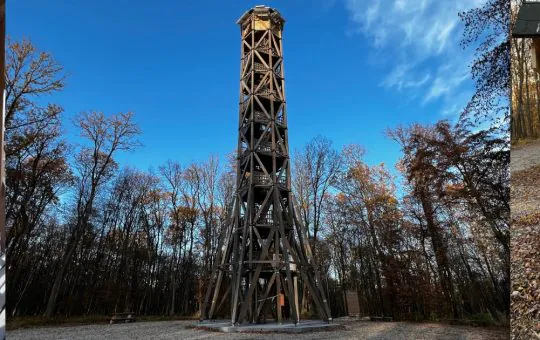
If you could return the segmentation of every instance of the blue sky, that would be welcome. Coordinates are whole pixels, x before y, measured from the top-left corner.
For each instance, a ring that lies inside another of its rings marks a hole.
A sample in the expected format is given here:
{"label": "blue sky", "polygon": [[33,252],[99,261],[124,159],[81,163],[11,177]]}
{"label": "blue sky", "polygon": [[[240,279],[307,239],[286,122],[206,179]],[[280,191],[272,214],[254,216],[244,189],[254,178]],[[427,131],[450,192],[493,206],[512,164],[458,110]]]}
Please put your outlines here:
{"label": "blue sky", "polygon": [[168,159],[177,160],[184,164],[205,159],[212,154],[224,156],[236,147],[239,81],[240,30],[235,21],[250,7],[263,4],[277,8],[286,20],[284,35],[284,54],[290,149],[300,148],[311,138],[320,134],[333,140],[336,148],[353,143],[366,147],[366,161],[371,164],[383,162],[392,168],[399,157],[399,146],[384,135],[385,128],[415,122],[432,123],[440,119],[454,119],[472,94],[473,87],[468,68],[472,58],[472,50],[463,50],[459,45],[462,27],[458,12],[482,3],[477,0],[357,0],[267,1],[262,3],[247,1],[185,1],[159,0],[150,2],[135,0],[96,1],[40,0],[7,0],[7,34],[14,39],[28,37],[41,50],[50,52],[64,67],[68,74],[67,85],[63,92],[45,99],[65,107],[65,128],[69,141],[78,141],[71,119],[77,112],[95,110],[111,113],[133,110],[143,133],[141,140],[144,146],[136,151],[118,155],[119,163],[143,169],[156,168]]}

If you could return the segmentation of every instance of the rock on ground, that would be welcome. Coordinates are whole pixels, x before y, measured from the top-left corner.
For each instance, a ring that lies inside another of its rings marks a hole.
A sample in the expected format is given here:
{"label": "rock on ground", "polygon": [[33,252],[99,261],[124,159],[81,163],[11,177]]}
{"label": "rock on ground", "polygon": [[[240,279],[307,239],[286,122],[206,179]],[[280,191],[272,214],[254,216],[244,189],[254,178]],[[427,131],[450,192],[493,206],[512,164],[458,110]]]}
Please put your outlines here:
{"label": "rock on ground", "polygon": [[408,339],[414,340],[429,339],[496,340],[509,339],[509,333],[507,329],[460,326],[426,323],[386,322],[354,321],[339,322],[345,325],[345,329],[333,331],[297,334],[263,334],[225,333],[211,332],[187,328],[185,326],[193,324],[193,321],[161,321],[159,322],[138,322],[126,324],[101,324],[65,327],[48,327],[12,330],[7,332],[7,339],[12,340],[26,339],[57,340],[80,339],[84,340],[97,339],[123,339],[127,340],[144,339],[179,339],[188,340],[221,339],[291,339],[299,340],[308,339],[371,339],[376,340],[391,339],[395,340]]}

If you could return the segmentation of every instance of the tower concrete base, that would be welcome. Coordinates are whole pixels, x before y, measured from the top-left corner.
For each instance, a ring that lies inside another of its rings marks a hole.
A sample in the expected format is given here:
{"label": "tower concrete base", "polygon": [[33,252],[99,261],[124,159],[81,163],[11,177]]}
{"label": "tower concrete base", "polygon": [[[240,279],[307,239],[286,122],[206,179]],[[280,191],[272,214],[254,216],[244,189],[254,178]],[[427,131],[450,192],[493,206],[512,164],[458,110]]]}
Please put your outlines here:
{"label": "tower concrete base", "polygon": [[212,331],[231,333],[235,332],[246,333],[302,333],[311,332],[330,331],[345,328],[341,325],[336,323],[330,323],[320,320],[302,320],[296,325],[291,322],[285,322],[278,324],[275,322],[268,322],[263,324],[251,323],[253,324],[247,323],[236,326],[231,325],[231,322],[227,320],[216,320],[206,321],[194,323],[188,327]]}

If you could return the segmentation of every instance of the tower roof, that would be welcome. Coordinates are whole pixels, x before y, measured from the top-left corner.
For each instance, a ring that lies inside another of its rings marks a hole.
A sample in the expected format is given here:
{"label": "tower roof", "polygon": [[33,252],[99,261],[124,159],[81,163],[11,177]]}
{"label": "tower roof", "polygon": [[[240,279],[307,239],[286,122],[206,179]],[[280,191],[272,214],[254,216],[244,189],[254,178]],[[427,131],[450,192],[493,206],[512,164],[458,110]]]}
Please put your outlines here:
{"label": "tower roof", "polygon": [[258,5],[246,11],[239,19],[238,19],[236,23],[240,25],[253,13],[260,15],[270,15],[271,19],[276,19],[282,23],[282,25],[285,21],[285,20],[282,16],[279,11],[274,8],[269,7],[269,6],[262,5]]}

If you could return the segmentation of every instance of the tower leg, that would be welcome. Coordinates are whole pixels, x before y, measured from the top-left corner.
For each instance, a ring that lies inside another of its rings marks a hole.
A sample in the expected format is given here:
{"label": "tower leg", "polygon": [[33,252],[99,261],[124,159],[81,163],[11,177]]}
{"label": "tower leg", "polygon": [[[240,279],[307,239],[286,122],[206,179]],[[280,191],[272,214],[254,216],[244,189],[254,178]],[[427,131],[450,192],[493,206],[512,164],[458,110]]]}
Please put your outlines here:
{"label": "tower leg", "polygon": [[281,302],[281,280],[277,279],[276,280],[276,309],[277,319],[277,323],[280,324],[282,323]]}
{"label": "tower leg", "polygon": [[293,287],[294,293],[294,304],[293,308],[295,309],[295,321],[294,319],[295,324],[298,324],[299,322],[299,317],[298,290],[298,286],[297,275],[294,275],[293,279],[293,283],[294,289]]}

